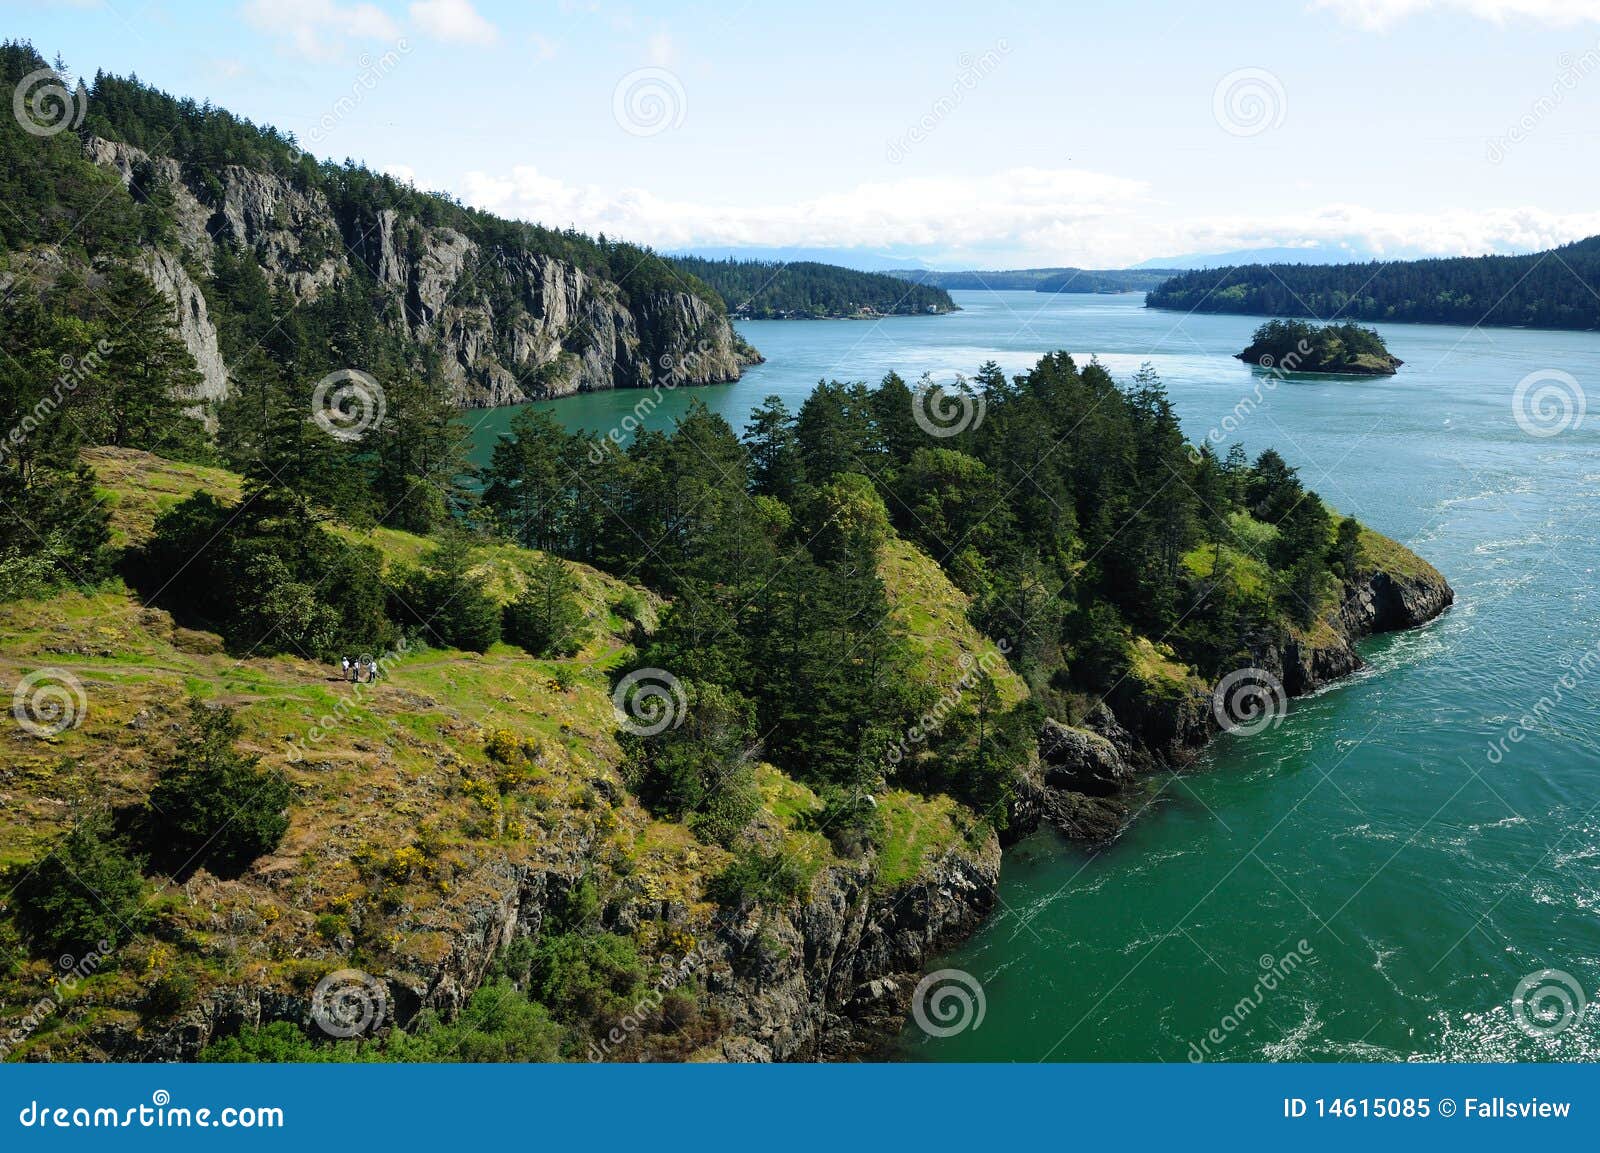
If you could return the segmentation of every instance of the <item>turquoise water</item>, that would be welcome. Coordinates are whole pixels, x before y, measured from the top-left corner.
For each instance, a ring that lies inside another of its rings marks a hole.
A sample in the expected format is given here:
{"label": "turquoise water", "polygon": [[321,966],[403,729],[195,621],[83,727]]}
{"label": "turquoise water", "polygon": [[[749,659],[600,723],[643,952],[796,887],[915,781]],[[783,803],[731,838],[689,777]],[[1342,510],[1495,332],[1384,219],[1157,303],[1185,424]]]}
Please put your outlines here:
{"label": "turquoise water", "polygon": [[[935,966],[964,970],[983,990],[982,1022],[942,1038],[909,1024],[901,1048],[909,1059],[1138,1060],[1594,1059],[1600,1056],[1600,1005],[1553,1033],[1559,1015],[1523,1030],[1511,1003],[1520,981],[1546,968],[1570,975],[1588,1000],[1600,999],[1600,638],[1600,334],[1387,325],[1382,333],[1406,366],[1392,380],[1289,380],[1265,391],[1225,440],[1278,449],[1331,504],[1414,548],[1443,571],[1459,594],[1455,608],[1428,628],[1368,643],[1364,673],[1294,706],[1281,726],[1253,737],[1221,738],[1191,771],[1167,779],[1133,828],[1109,849],[1085,853],[1045,831],[1007,853],[997,914],[979,935]],[[1138,296],[1074,297],[1015,292],[954,294],[964,311],[942,317],[744,323],[740,329],[769,359],[736,384],[670,394],[650,420],[663,422],[695,395],[741,427],[751,405],[773,392],[797,405],[817,380],[971,371],[988,358],[1020,371],[1049,349],[1096,356],[1121,378],[1148,360],[1161,373],[1191,438],[1203,437],[1264,379],[1236,360],[1256,320],[1147,311]],[[1597,401],[1589,421],[1549,437],[1532,436],[1514,419],[1513,392],[1527,374],[1565,371]],[[610,428],[639,401],[637,394],[604,394],[554,404],[569,427]],[[1544,698],[1545,706],[1518,743],[1505,734]],[[485,414],[481,445],[510,418],[505,410]]]}

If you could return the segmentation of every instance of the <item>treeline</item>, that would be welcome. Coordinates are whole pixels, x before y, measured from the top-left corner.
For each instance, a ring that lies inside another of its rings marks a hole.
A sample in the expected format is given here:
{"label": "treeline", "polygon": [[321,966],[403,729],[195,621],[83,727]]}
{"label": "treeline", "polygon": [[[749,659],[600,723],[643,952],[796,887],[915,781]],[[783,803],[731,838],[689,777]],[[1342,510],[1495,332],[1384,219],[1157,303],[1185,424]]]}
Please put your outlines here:
{"label": "treeline", "polygon": [[1024,290],[1057,293],[1115,293],[1151,290],[1173,275],[1173,270],[1149,269],[1089,270],[1070,267],[1031,269],[945,272],[930,270],[893,270],[891,275],[916,283],[936,286],[948,290]]}
{"label": "treeline", "polygon": [[956,306],[942,288],[905,282],[891,275],[864,272],[822,263],[706,259],[689,256],[670,257],[674,266],[711,286],[720,295],[730,313],[754,318],[855,316],[865,311],[889,315],[903,315],[953,311]]}
{"label": "treeline", "polygon": [[1600,237],[1593,237],[1548,251],[1522,256],[1489,256],[1333,265],[1278,264],[1199,270],[1177,274],[1150,293],[1146,302],[1150,307],[1188,311],[1442,323],[1447,324],[1592,329],[1600,323]]}

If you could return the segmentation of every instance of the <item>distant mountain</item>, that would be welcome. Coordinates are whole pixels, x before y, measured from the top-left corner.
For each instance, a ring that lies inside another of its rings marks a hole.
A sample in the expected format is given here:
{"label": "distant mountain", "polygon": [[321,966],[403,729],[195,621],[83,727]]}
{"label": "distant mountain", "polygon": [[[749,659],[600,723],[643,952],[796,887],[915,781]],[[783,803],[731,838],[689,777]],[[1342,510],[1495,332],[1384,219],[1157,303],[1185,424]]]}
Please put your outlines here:
{"label": "distant mountain", "polygon": [[1334,245],[1281,246],[1246,249],[1210,254],[1191,254],[1156,258],[1133,265],[1134,269],[1167,269],[1186,270],[1227,267],[1248,264],[1299,264],[1322,265],[1360,262],[1376,259],[1379,254],[1368,247],[1341,243]]}
{"label": "distant mountain", "polygon": [[680,256],[668,258],[680,271],[711,286],[721,296],[729,313],[739,317],[767,319],[939,314],[957,310],[945,289],[880,274],[810,261],[717,260]]}
{"label": "distant mountain", "polygon": [[1588,329],[1600,328],[1600,242],[1600,235],[1540,253],[1330,265],[1276,263],[1182,272],[1150,292],[1145,303],[1150,307],[1202,312],[1370,321],[1390,320],[1452,324]]}
{"label": "distant mountain", "polygon": [[1149,290],[1174,274],[1178,268],[1111,270],[1087,270],[1068,267],[1029,269],[947,272],[931,270],[890,270],[889,275],[949,290],[1030,290],[1046,292],[1087,293],[1114,293]]}

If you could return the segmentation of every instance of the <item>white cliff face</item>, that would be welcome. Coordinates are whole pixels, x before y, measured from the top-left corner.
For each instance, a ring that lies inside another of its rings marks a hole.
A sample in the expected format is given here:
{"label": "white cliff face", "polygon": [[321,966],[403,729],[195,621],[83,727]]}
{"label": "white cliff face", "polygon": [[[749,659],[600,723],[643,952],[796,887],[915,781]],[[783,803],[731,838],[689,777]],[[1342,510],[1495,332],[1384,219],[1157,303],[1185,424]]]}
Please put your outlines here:
{"label": "white cliff face", "polygon": [[[487,251],[457,229],[423,225],[391,208],[381,210],[349,245],[325,197],[318,191],[303,192],[277,175],[230,165],[217,174],[222,188],[220,203],[208,207],[184,182],[177,162],[118,143],[92,137],[85,146],[89,159],[117,171],[134,195],[154,181],[171,187],[179,241],[190,264],[209,270],[218,241],[251,249],[271,284],[306,302],[366,268],[396,306],[375,323],[399,324],[417,345],[436,347],[459,404],[466,407],[485,407],[606,389],[703,384],[737,379],[745,361],[726,316],[690,292],[661,291],[631,302],[612,284],[554,257],[523,251]],[[176,259],[151,255],[144,269],[174,303],[180,332],[205,377],[206,397],[226,395],[227,377],[201,291]]]}
{"label": "white cliff face", "polygon": [[161,250],[147,250],[140,259],[139,267],[151,281],[174,305],[178,332],[202,376],[202,382],[196,394],[188,398],[197,401],[219,401],[227,396],[229,387],[227,369],[220,351],[217,332],[209,317],[204,295],[172,253]]}

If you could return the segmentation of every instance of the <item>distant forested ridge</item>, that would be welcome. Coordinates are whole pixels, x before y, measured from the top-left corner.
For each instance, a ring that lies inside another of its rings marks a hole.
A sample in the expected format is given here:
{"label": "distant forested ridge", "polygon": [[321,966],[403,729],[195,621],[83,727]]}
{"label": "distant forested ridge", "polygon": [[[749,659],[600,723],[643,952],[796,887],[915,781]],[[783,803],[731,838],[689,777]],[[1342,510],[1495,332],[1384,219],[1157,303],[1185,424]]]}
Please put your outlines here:
{"label": "distant forested ridge", "polygon": [[791,317],[846,317],[864,315],[910,315],[947,313],[957,308],[943,288],[908,283],[891,275],[864,272],[833,265],[811,262],[714,260],[690,256],[670,257],[677,269],[709,285],[719,293],[729,312],[737,316],[764,319]]}
{"label": "distant forested ridge", "polygon": [[943,272],[917,269],[895,270],[889,274],[908,280],[949,290],[1033,290],[1043,292],[1088,293],[1115,293],[1151,290],[1176,273],[1170,269],[1089,270],[1067,267],[1030,269]]}
{"label": "distant forested ridge", "polygon": [[1592,329],[1600,324],[1600,236],[1524,256],[1490,256],[1334,265],[1274,264],[1191,271],[1172,276],[1148,295],[1149,307],[1188,311],[1476,325]]}
{"label": "distant forested ridge", "polygon": [[1329,373],[1353,375],[1393,375],[1403,362],[1391,355],[1377,331],[1352,323],[1317,325],[1300,320],[1274,320],[1257,328],[1248,347],[1236,357],[1251,364],[1285,373]]}

